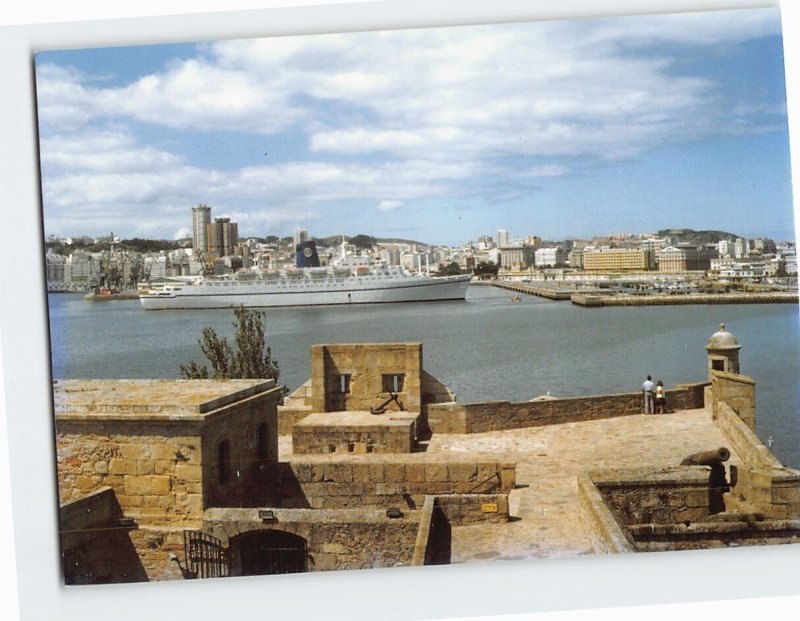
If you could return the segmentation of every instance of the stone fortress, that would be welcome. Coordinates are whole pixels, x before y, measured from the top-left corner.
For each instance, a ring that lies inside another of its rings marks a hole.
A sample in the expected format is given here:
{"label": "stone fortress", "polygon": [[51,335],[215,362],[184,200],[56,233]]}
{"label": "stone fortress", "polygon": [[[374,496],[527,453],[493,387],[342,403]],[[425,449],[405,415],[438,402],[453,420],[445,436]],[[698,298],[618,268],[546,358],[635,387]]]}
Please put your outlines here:
{"label": "stone fortress", "polygon": [[668,390],[669,415],[643,415],[641,393],[569,398],[542,397],[525,402],[457,403],[454,393],[424,370],[421,343],[313,345],[310,379],[288,397],[272,380],[57,380],[54,389],[62,556],[66,583],[79,584],[284,573],[619,552],[683,549],[800,542],[800,472],[782,466],[755,434],[755,381],[739,372],[739,342],[723,327],[707,341],[708,379]]}

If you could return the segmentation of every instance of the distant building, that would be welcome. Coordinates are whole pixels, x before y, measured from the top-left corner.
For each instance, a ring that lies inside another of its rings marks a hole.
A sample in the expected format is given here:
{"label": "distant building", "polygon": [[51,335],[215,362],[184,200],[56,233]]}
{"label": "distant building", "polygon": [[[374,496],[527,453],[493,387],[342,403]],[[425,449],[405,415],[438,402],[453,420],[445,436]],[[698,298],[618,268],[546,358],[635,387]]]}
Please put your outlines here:
{"label": "distant building", "polygon": [[230,218],[222,217],[214,219],[214,223],[208,225],[208,256],[214,258],[222,256],[231,256],[234,252],[234,248],[238,242],[238,224],[230,221]]}
{"label": "distant building", "polygon": [[553,267],[565,264],[567,261],[567,255],[563,248],[559,246],[549,247],[539,248],[535,250],[535,265],[538,267]]}
{"label": "distant building", "polygon": [[535,249],[531,246],[519,245],[521,246],[501,246],[499,250],[500,264],[503,269],[514,270],[526,269],[534,265],[534,261]]}
{"label": "distant building", "polygon": [[309,237],[308,230],[298,227],[294,229],[293,236],[293,248],[302,243],[308,241]]}
{"label": "distant building", "polygon": [[568,254],[568,263],[570,267],[577,269],[583,269],[584,267],[583,257],[584,253],[584,248],[580,248],[574,247]]}
{"label": "distant building", "polygon": [[95,261],[94,257],[89,253],[82,251],[77,251],[68,257],[65,267],[65,280],[79,287],[83,287],[87,288],[95,286],[98,282],[99,278],[99,261]]}
{"label": "distant building", "polygon": [[775,242],[771,239],[762,237],[754,239],[752,243],[754,251],[757,251],[763,255],[770,254],[777,254],[777,246]]}
{"label": "distant building", "polygon": [[480,236],[477,240],[477,246],[479,250],[485,250],[493,247],[494,245],[493,240],[491,236]]}
{"label": "distant building", "polygon": [[211,221],[211,215],[210,217],[211,207],[200,203],[198,206],[192,208],[192,217],[193,227],[192,246],[195,256],[205,254],[208,249],[208,227]]}
{"label": "distant building", "polygon": [[47,283],[66,283],[65,275],[66,257],[48,251],[45,258],[46,260],[46,279]]}
{"label": "distant building", "polygon": [[646,238],[641,240],[641,247],[643,250],[650,251],[657,255],[663,249],[670,245],[666,239],[662,238]]}
{"label": "distant building", "polygon": [[590,250],[587,246],[583,255],[584,267],[585,271],[646,271],[654,268],[654,253],[638,248],[610,248],[606,247]]}
{"label": "distant building", "polygon": [[731,259],[720,258],[711,260],[710,265],[711,270],[716,273],[720,278],[734,280],[755,280],[763,278],[767,275],[767,270],[766,263],[760,260],[752,261],[738,261]]}
{"label": "distant building", "polygon": [[737,238],[734,242],[733,246],[734,254],[734,258],[740,259],[745,257],[749,255],[750,251],[750,244],[749,240],[742,238]]}
{"label": "distant building", "polygon": [[510,246],[509,241],[509,234],[508,230],[504,229],[497,229],[497,246],[501,248]]}
{"label": "distant building", "polygon": [[707,252],[703,249],[693,246],[669,246],[658,251],[658,259],[659,271],[664,272],[678,272],[702,270],[707,270],[710,266],[710,261]]}
{"label": "distant building", "polygon": [[150,255],[144,259],[144,266],[145,272],[148,276],[147,280],[153,280],[166,277],[168,273],[169,265],[168,257],[163,254],[154,257]]}

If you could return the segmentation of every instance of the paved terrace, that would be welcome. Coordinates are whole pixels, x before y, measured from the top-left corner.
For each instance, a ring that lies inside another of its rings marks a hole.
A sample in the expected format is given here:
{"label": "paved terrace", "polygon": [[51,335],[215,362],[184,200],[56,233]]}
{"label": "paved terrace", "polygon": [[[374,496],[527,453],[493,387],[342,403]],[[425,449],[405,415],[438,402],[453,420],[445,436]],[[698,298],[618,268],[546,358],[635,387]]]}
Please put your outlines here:
{"label": "paved terrace", "polygon": [[434,436],[429,447],[429,454],[469,453],[517,462],[516,489],[510,493],[510,514],[520,519],[507,523],[453,527],[452,562],[493,559],[522,559],[572,556],[593,553],[578,519],[576,474],[590,470],[675,467],[689,454],[725,446],[732,449],[730,463],[739,463],[739,459],[712,420],[710,412],[702,410],[687,410],[663,415],[640,415],[481,434]]}
{"label": "paved terrace", "polygon": [[[452,558],[453,563],[477,560],[546,558],[591,554],[592,550],[578,520],[576,474],[590,470],[675,467],[689,454],[722,446],[732,449],[730,463],[739,463],[739,457],[704,410],[687,410],[663,415],[639,415],[524,429],[460,435],[434,435],[426,452],[403,456],[410,461],[435,461],[467,459],[516,462],[516,489],[510,493],[510,510],[515,519],[507,523],[485,524],[453,527]],[[280,460],[292,460],[291,437],[280,437]],[[370,460],[396,460],[399,455],[369,455]],[[315,454],[312,459],[322,461],[335,457]]]}

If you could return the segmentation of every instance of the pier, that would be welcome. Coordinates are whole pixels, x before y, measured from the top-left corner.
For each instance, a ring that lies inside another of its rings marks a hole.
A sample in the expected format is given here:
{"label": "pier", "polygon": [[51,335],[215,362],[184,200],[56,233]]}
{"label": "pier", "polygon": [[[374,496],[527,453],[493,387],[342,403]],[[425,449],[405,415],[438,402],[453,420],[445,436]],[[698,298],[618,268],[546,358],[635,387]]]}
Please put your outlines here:
{"label": "pier", "polygon": [[798,291],[761,291],[757,292],[743,291],[724,293],[644,293],[636,294],[608,292],[598,289],[589,291],[577,289],[574,284],[570,286],[533,284],[529,282],[493,281],[475,281],[471,284],[486,285],[557,301],[570,301],[575,305],[591,308],[610,306],[652,306],[706,304],[747,304],[798,303]]}
{"label": "pier", "polygon": [[503,281],[480,281],[472,284],[490,284],[496,287],[520,293],[546,298],[551,300],[564,301],[570,300],[574,292],[573,288],[566,289],[560,286],[553,287],[523,282]]}

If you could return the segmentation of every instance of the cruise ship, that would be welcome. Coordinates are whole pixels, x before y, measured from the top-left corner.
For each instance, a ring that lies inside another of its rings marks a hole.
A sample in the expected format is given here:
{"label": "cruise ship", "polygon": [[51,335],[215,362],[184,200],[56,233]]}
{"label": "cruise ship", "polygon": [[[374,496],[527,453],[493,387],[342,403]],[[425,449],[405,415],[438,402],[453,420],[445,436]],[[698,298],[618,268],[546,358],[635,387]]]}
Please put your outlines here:
{"label": "cruise ship", "polygon": [[333,266],[320,266],[315,242],[309,241],[296,246],[296,267],[281,271],[241,271],[230,275],[210,277],[187,277],[163,280],[139,285],[139,298],[145,310],[229,308],[241,306],[250,307],[276,307],[421,302],[464,300],[472,274],[441,277],[409,273],[402,267],[391,267],[383,265],[370,265],[365,257],[349,257],[345,255],[343,242],[341,259]]}

